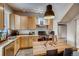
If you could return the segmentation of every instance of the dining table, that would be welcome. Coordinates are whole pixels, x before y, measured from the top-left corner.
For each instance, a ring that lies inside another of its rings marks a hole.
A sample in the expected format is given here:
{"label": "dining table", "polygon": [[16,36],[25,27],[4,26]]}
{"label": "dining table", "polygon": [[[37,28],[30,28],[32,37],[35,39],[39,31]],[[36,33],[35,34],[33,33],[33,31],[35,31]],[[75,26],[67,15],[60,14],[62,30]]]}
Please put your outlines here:
{"label": "dining table", "polygon": [[57,42],[53,42],[52,40],[48,41],[41,41],[33,42],[33,55],[38,56],[42,55],[46,55],[47,50],[53,50],[57,49],[59,54],[60,53],[63,51],[64,51],[65,48],[72,48],[72,46],[71,46],[65,42],[63,41],[65,40],[57,40]]}

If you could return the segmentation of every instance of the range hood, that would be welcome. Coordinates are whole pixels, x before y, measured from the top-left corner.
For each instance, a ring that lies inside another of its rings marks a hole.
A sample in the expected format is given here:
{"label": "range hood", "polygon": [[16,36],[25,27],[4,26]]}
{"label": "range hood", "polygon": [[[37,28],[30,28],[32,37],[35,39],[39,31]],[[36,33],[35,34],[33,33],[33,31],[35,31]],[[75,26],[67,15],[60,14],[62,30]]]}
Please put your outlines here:
{"label": "range hood", "polygon": [[39,21],[40,22],[36,25],[39,27],[43,27],[41,28],[46,27],[47,27],[47,23],[44,21],[43,20]]}
{"label": "range hood", "polygon": [[47,25],[47,21],[45,19],[41,18],[39,18],[37,24],[37,26],[42,27],[48,26]]}

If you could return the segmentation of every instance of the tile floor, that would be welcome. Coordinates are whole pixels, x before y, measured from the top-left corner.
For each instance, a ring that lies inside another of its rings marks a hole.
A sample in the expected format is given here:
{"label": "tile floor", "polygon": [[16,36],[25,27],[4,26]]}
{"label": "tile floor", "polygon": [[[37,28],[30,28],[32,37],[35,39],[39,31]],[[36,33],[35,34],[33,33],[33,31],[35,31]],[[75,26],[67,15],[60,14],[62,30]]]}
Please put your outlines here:
{"label": "tile floor", "polygon": [[25,49],[19,50],[19,51],[16,56],[33,56],[33,49],[32,48],[30,49]]}

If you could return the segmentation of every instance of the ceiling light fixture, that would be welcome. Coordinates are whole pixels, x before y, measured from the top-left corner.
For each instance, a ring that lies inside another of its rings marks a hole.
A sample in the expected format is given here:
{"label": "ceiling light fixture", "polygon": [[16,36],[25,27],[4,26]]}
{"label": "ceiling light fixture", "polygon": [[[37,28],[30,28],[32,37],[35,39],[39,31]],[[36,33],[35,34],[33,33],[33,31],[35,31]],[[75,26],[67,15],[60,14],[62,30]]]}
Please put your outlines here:
{"label": "ceiling light fixture", "polygon": [[44,15],[44,19],[53,19],[55,15],[53,10],[52,9],[52,5],[47,5],[47,7],[46,11]]}

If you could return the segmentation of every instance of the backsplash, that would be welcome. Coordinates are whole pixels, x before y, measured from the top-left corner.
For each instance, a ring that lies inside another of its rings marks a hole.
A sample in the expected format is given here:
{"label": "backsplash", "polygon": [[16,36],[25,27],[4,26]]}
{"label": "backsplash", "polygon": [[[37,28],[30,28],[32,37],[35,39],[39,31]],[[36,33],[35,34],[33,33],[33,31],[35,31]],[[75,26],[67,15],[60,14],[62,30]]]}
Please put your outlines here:
{"label": "backsplash", "polygon": [[38,31],[46,31],[46,34],[50,33],[49,32],[49,30],[40,28],[39,29],[33,30],[18,30],[19,32],[19,34],[29,34],[29,32],[34,32],[36,36],[37,34],[38,36]]}
{"label": "backsplash", "polygon": [[35,32],[35,30],[18,30],[19,32],[19,34],[29,34],[29,32]]}

